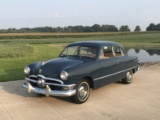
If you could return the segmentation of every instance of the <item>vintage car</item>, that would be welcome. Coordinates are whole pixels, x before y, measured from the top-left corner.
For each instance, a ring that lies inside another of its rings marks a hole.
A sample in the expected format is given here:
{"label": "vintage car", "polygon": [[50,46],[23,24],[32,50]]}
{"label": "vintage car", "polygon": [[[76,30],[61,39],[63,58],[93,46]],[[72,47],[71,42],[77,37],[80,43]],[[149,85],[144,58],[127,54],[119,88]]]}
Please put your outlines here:
{"label": "vintage car", "polygon": [[119,44],[115,42],[105,41],[87,41],[83,42],[76,42],[68,45],[64,49],[60,54],[58,58],[49,60],[48,61],[38,62],[25,66],[24,72],[26,76],[25,79],[27,82],[23,84],[23,87],[28,89],[28,92],[34,92],[38,94],[42,94],[48,96],[53,96],[70,97],[77,103],[84,103],[88,98],[90,94],[90,88],[95,89],[105,85],[113,82],[122,81],[122,83],[128,84],[132,82],[133,74],[139,69],[138,65],[138,61],[137,57],[133,56],[128,56],[124,48]]}

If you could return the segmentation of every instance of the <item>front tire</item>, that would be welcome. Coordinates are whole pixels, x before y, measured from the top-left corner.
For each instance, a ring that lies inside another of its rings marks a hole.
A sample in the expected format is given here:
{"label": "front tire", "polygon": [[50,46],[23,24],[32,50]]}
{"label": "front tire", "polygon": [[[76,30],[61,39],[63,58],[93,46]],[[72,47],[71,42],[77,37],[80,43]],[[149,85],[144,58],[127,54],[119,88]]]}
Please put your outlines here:
{"label": "front tire", "polygon": [[129,70],[126,74],[126,77],[122,79],[122,83],[126,84],[130,84],[131,83],[133,78],[133,73],[131,69],[130,72]]}
{"label": "front tire", "polygon": [[85,100],[86,102],[89,97],[90,93],[90,88],[89,84],[87,80],[82,80],[77,84],[76,89],[76,94],[73,96],[72,97],[73,101],[78,104],[81,104],[85,102]]}

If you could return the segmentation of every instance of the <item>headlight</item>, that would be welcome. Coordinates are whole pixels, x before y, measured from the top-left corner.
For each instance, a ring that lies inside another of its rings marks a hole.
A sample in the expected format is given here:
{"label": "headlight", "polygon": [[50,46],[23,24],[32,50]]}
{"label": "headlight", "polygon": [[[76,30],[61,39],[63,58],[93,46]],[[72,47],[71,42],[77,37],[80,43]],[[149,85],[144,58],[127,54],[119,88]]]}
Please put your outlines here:
{"label": "headlight", "polygon": [[64,71],[62,71],[60,75],[60,78],[63,80],[67,80],[68,78],[68,73]]}
{"label": "headlight", "polygon": [[30,68],[29,67],[25,67],[24,69],[24,73],[27,75],[29,75],[30,71]]}

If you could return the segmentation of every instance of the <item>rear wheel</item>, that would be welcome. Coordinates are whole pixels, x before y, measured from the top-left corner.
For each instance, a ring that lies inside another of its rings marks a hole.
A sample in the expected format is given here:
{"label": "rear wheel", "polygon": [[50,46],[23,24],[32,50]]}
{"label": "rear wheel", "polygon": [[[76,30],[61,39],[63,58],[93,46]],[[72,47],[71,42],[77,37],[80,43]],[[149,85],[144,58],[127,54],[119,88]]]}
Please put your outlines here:
{"label": "rear wheel", "polygon": [[122,83],[126,84],[130,84],[131,83],[133,78],[133,73],[131,69],[130,72],[129,70],[126,74],[126,77],[122,79]]}
{"label": "rear wheel", "polygon": [[90,94],[90,89],[89,84],[87,80],[82,80],[77,84],[76,89],[76,94],[73,96],[72,97],[73,101],[78,104],[85,103],[83,102],[87,101],[88,98]]}

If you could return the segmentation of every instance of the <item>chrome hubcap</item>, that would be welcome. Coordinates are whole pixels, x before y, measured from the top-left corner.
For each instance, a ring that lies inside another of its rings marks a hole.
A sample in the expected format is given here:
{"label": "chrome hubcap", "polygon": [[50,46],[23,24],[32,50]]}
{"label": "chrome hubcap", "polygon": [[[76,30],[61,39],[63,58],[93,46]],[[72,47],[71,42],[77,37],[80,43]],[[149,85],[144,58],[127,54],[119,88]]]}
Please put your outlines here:
{"label": "chrome hubcap", "polygon": [[80,85],[78,90],[79,94],[79,99],[83,101],[84,100],[88,97],[89,89],[89,87],[87,83],[81,83],[81,85]]}
{"label": "chrome hubcap", "polygon": [[87,92],[84,87],[85,86],[81,86],[79,90],[80,97],[86,96]]}
{"label": "chrome hubcap", "polygon": [[130,81],[132,77],[133,76],[129,73],[131,72],[127,72],[127,80]]}

